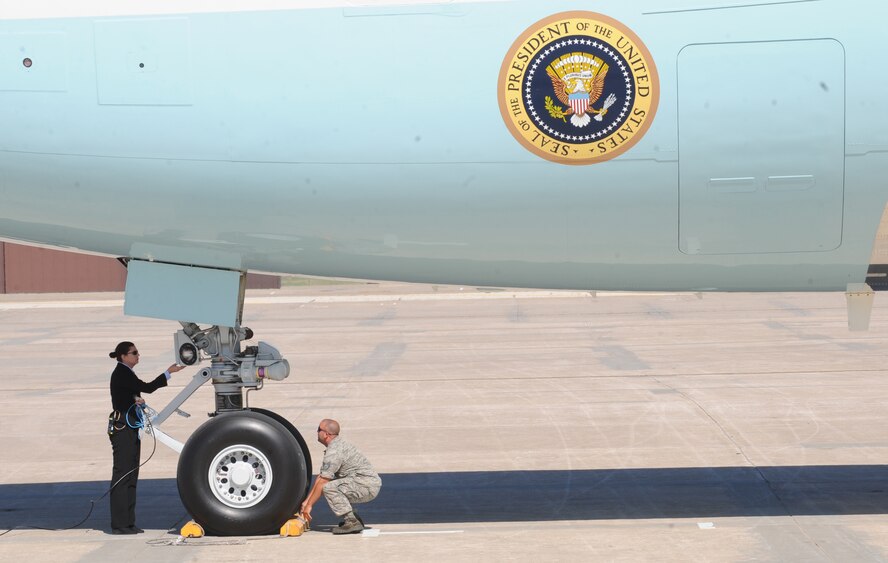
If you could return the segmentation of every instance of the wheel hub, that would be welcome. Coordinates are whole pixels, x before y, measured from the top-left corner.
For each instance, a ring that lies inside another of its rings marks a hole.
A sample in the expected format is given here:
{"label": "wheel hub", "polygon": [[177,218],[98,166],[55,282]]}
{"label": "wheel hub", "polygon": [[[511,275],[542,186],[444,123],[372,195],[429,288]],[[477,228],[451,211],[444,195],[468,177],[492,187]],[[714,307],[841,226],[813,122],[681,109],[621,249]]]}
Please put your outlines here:
{"label": "wheel hub", "polygon": [[227,448],[218,453],[209,467],[208,478],[211,490],[216,498],[225,505],[235,508],[247,508],[260,502],[270,490],[272,482],[271,466],[266,455],[260,449],[247,445],[235,445]]}
{"label": "wheel hub", "polygon": [[235,463],[233,467],[230,467],[230,482],[236,487],[245,487],[250,485],[254,476],[252,468],[248,463],[240,462]]}

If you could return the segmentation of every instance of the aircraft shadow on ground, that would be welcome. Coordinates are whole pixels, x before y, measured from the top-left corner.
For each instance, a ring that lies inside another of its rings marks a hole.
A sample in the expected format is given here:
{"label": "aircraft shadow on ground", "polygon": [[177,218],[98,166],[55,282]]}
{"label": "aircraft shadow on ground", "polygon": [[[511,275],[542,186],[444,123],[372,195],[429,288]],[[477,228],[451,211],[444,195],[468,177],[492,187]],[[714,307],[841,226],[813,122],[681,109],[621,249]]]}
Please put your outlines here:
{"label": "aircraft shadow on ground", "polygon": [[[757,517],[796,515],[847,515],[888,513],[888,465],[849,465],[837,466],[731,467],[585,470],[498,471],[383,474],[383,489],[376,500],[359,508],[367,524],[384,524],[682,518]],[[0,485],[0,529],[24,525],[51,527],[69,527],[85,516],[91,499],[98,498],[109,484],[104,482],[85,482]],[[138,525],[147,528],[173,528],[187,519],[174,479],[142,479],[139,484]],[[109,516],[107,496],[98,502],[90,518],[80,528],[106,529]],[[322,500],[315,509],[316,524],[322,526],[336,522]]]}

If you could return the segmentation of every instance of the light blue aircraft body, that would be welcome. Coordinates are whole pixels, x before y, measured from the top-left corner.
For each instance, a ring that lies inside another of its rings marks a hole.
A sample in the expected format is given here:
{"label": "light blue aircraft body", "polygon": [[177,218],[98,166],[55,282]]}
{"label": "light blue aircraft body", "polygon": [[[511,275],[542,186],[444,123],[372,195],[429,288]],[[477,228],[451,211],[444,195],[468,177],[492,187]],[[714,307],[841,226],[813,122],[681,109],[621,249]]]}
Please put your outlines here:
{"label": "light blue aircraft body", "polygon": [[876,230],[888,193],[887,75],[879,70],[881,2],[805,2],[597,2],[591,8],[624,24],[646,44],[659,74],[659,105],[648,130],[633,147],[611,161],[575,166],[547,161],[523,147],[509,132],[498,106],[498,75],[511,44],[532,24],[555,13],[590,8],[585,2],[502,2],[0,21],[0,234],[6,238],[121,256],[214,267],[319,275],[445,283],[558,288],[662,290],[844,290],[847,283],[864,281]]}
{"label": "light blue aircraft body", "polygon": [[[176,339],[177,361],[191,365],[202,357],[213,359],[155,420],[155,429],[206,380],[215,384],[217,413],[183,446],[177,475],[183,502],[199,524],[217,534],[270,533],[298,509],[312,468],[299,432],[275,413],[246,411],[241,392],[290,373],[286,361],[269,345],[240,349],[252,333],[241,326],[244,270],[372,279],[539,288],[751,291],[842,290],[865,281],[873,244],[888,196],[888,77],[883,68],[885,5],[874,0],[725,1],[495,1],[394,5],[333,0],[222,2],[209,13],[189,0],[164,13],[164,3],[88,0],[42,13],[38,1],[0,11],[0,238],[128,258],[127,313],[183,321]],[[228,468],[231,451],[257,465]],[[230,469],[238,475],[237,490],[227,484]],[[263,481],[272,470],[290,480]]]}

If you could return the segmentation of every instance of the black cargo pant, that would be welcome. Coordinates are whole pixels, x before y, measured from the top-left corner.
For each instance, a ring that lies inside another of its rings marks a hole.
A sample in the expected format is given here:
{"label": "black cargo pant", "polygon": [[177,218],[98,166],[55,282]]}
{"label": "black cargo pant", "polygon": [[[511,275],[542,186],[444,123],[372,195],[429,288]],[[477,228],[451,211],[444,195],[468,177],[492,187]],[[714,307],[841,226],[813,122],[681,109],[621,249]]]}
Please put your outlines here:
{"label": "black cargo pant", "polygon": [[[112,485],[116,484],[110,492],[111,523],[112,528],[122,529],[135,526],[135,511],[141,442],[138,435],[138,430],[124,424],[122,429],[115,428],[115,432],[109,436],[112,445],[113,455]],[[125,475],[121,482],[116,483]]]}

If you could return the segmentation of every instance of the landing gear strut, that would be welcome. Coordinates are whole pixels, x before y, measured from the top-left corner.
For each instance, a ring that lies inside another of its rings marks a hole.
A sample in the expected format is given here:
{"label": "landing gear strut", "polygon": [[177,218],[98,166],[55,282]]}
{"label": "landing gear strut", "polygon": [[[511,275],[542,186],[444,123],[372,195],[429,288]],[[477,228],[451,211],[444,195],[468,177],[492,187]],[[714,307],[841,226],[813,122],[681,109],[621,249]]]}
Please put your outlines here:
{"label": "landing gear strut", "polygon": [[304,439],[290,422],[271,411],[249,408],[247,397],[250,391],[262,389],[265,379],[281,380],[289,376],[289,364],[275,348],[263,342],[241,349],[241,342],[253,336],[249,328],[213,326],[204,330],[194,323],[183,323],[175,338],[177,363],[192,365],[203,359],[210,360],[210,366],[199,371],[188,386],[152,421],[155,427],[161,424],[198,388],[212,379],[215,392],[215,410],[208,421],[199,427],[181,448],[177,472],[177,483],[181,500],[193,519],[209,533],[217,535],[252,535],[276,533],[283,522],[293,517],[307,493],[312,469],[310,455]]}

